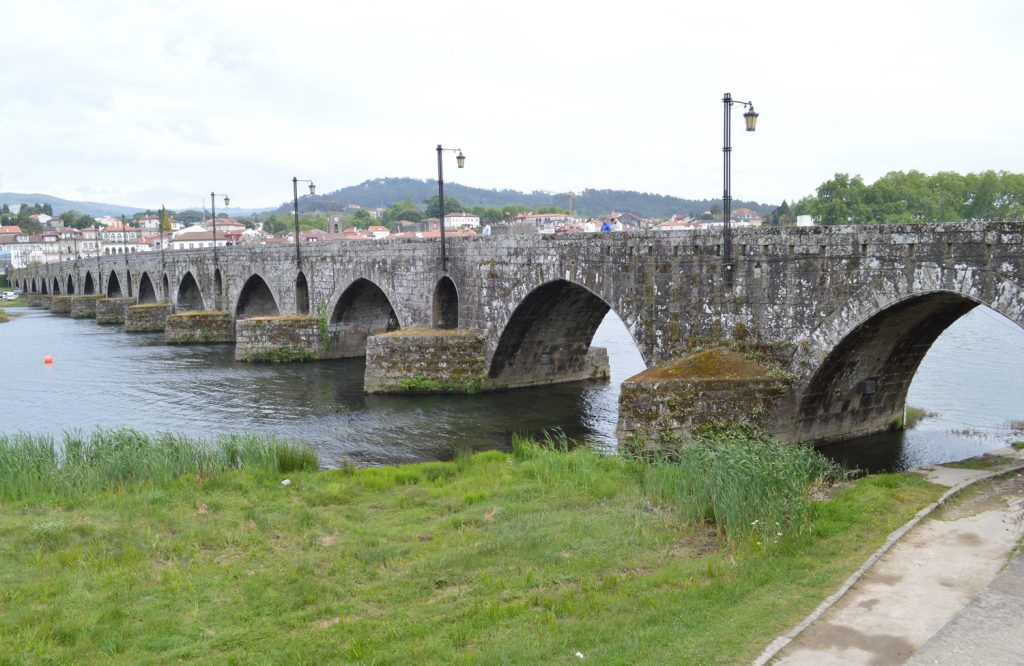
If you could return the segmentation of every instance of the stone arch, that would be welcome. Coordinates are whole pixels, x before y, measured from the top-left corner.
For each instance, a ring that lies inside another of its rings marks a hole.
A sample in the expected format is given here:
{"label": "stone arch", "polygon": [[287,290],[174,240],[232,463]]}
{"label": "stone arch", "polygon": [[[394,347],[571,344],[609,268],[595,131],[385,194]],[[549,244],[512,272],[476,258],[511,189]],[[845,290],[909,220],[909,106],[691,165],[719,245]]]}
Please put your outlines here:
{"label": "stone arch", "polygon": [[538,286],[521,301],[506,322],[490,360],[488,379],[497,387],[517,387],[587,378],[591,365],[590,344],[597,329],[611,307],[606,301],[587,288],[568,280],[557,279]]}
{"label": "stone arch", "polygon": [[37,288],[36,278],[33,278],[31,282],[31,292],[35,293]]}
{"label": "stone arch", "polygon": [[263,316],[276,316],[281,313],[275,297],[268,285],[260,275],[254,273],[246,282],[240,292],[235,310],[235,319],[242,319]]}
{"label": "stone arch", "polygon": [[47,285],[48,281],[44,278],[40,280],[41,293],[45,295],[49,294],[48,293],[48,287]]}
{"label": "stone arch", "polygon": [[117,276],[116,272],[112,270],[109,274],[106,292],[107,297],[110,298],[120,297],[122,294],[119,278]]}
{"label": "stone arch", "polygon": [[75,294],[75,287],[72,274],[68,274],[66,281],[66,290],[65,295],[71,295]]}
{"label": "stone arch", "polygon": [[224,300],[223,279],[219,267],[216,267],[214,275],[214,291],[213,298],[215,310],[224,310]]}
{"label": "stone arch", "polygon": [[433,295],[433,309],[432,324],[434,328],[445,329],[458,329],[459,317],[459,299],[458,292],[453,281],[447,276],[443,276],[436,284]]}
{"label": "stone arch", "polygon": [[296,314],[309,314],[310,310],[309,303],[309,293],[308,284],[304,273],[300,271],[296,279],[295,291],[296,307]]}
{"label": "stone arch", "polygon": [[158,299],[157,298],[156,291],[148,273],[143,271],[140,281],[138,293],[138,303],[141,304],[156,303]]}
{"label": "stone arch", "polygon": [[53,277],[53,295],[60,295],[60,283],[57,277]]}
{"label": "stone arch", "polygon": [[986,289],[976,289],[965,283],[944,285],[924,279],[933,288],[903,292],[898,283],[877,283],[861,290],[800,344],[791,367],[800,379],[794,390],[791,406],[794,426],[792,439],[818,443],[850,438],[882,431],[899,422],[902,416],[908,389],[924,356],[945,329],[980,304],[989,307],[1024,328],[1021,287],[1003,277]]}
{"label": "stone arch", "polygon": [[167,297],[170,291],[169,284],[169,278],[167,274],[168,273],[164,273],[161,281],[162,285],[162,292],[164,295],[164,301],[168,300]]}
{"label": "stone arch", "polygon": [[132,297],[133,293],[132,294],[133,285],[131,271],[126,268],[126,273],[127,295],[128,297]]}
{"label": "stone arch", "polygon": [[183,277],[179,285],[175,301],[176,310],[183,311],[204,310],[204,303],[201,291],[191,271],[188,271]]}
{"label": "stone arch", "polygon": [[95,293],[95,287],[93,278],[90,271],[87,271],[85,277],[83,290],[83,294],[90,295]]}
{"label": "stone arch", "polygon": [[359,278],[349,285],[339,297],[333,309],[329,324],[334,348],[340,357],[365,356],[366,340],[369,336],[394,330],[401,328],[397,315],[387,295],[377,284],[364,278]]}

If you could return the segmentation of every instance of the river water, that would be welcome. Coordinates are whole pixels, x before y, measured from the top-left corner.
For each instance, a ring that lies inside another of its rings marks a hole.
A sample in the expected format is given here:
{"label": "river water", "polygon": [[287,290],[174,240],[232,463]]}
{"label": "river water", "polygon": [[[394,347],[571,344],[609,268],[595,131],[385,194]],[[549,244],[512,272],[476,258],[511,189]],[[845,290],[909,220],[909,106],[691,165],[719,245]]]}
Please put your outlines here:
{"label": "river water", "polygon": [[[449,459],[459,452],[509,447],[512,432],[535,433],[558,427],[571,437],[588,439],[609,450],[613,450],[619,384],[645,367],[624,325],[610,312],[593,343],[610,349],[612,380],[471,396],[367,396],[362,393],[363,360],[351,359],[316,363],[265,365],[234,363],[232,345],[167,346],[161,334],[124,334],[119,326],[99,326],[92,320],[73,320],[33,308],[10,309],[22,315],[0,326],[0,386],[5,394],[0,419],[0,432],[60,433],[66,430],[126,426],[149,432],[172,431],[208,438],[227,431],[271,433],[311,443],[325,466],[334,467],[346,460],[362,465]],[[1013,433],[1013,421],[1024,421],[1024,330],[981,306],[948,329],[928,353],[911,387],[908,402],[936,413],[911,430],[823,448],[822,452],[850,465],[872,470],[897,469],[965,458],[1024,438],[1024,432]],[[42,363],[46,355],[53,357],[52,366]]]}

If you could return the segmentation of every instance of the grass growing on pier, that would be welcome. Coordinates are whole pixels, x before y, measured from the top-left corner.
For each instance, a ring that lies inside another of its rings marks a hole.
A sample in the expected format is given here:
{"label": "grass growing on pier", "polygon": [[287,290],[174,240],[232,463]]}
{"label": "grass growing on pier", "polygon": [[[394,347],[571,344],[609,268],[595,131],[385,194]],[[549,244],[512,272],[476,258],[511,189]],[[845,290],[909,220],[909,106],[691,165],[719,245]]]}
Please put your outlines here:
{"label": "grass growing on pier", "polygon": [[[115,459],[134,456],[136,438],[125,434],[101,483],[50,494],[33,487],[0,505],[0,646],[12,663],[410,663],[543,663],[577,661],[576,652],[597,663],[745,663],[825,597],[895,528],[940,492],[914,476],[890,475],[862,479],[826,501],[810,503],[800,524],[784,537],[736,549],[704,523],[694,524],[662,463],[601,456],[557,438],[545,445],[517,439],[513,454],[486,452],[444,463],[300,473],[305,455],[283,461],[279,454],[255,456],[261,463],[236,464],[241,454],[220,453],[209,472],[196,472],[195,451],[167,456],[184,465],[133,465],[139,476],[121,474]],[[173,472],[146,481],[144,471],[176,468]]]}

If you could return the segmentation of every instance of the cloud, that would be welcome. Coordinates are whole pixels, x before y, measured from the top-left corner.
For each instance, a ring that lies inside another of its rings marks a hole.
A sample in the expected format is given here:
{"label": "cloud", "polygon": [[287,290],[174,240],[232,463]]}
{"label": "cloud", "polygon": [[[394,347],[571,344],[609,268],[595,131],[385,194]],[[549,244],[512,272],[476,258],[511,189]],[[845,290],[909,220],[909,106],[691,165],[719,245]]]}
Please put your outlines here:
{"label": "cloud", "polygon": [[[462,146],[470,158],[458,180],[481,187],[564,190],[592,187],[622,188],[701,198],[721,193],[722,92],[754,101],[761,116],[757,133],[748,136],[734,117],[733,191],[738,198],[774,201],[803,197],[836,171],[859,173],[870,180],[894,169],[966,171],[999,168],[1020,171],[1024,145],[1010,115],[1024,100],[1017,81],[1021,50],[1016,34],[1024,9],[1011,2],[865,3],[835,7],[820,3],[733,2],[726,8],[640,1],[607,10],[590,4],[525,2],[497,5],[462,0],[435,5],[407,2],[349,4],[317,1],[291,6],[261,2],[97,2],[80,5],[45,0],[3,8],[0,81],[0,176],[7,191],[42,191],[69,197],[100,191],[115,204],[189,206],[212,189],[229,192],[242,207],[274,205],[289,198],[291,176],[316,178],[322,192],[386,174],[433,178],[435,144]],[[156,196],[177,197],[172,201],[145,201]]]}

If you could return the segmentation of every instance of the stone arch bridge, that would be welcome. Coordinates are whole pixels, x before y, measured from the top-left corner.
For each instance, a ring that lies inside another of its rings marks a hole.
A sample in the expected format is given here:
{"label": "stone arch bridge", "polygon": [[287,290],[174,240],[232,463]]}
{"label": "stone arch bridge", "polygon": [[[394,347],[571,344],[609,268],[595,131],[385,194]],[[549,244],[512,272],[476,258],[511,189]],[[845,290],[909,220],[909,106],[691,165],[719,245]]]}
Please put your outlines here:
{"label": "stone arch bridge", "polygon": [[143,304],[164,304],[173,312],[218,311],[235,327],[274,316],[307,315],[326,324],[332,357],[363,355],[376,334],[397,330],[456,329],[473,338],[480,369],[480,389],[493,390],[580,379],[593,373],[592,335],[610,309],[624,321],[648,367],[657,367],[708,345],[731,344],[767,350],[786,386],[771,403],[765,422],[788,439],[820,442],[883,430],[901,417],[907,390],[920,361],[938,335],[958,318],[981,303],[1024,327],[1024,227],[1019,223],[969,223],[937,225],[895,225],[733,230],[732,274],[725,280],[722,234],[716,231],[567,234],[448,239],[448,273],[442,273],[438,241],[406,239],[338,242],[303,246],[299,258],[294,246],[224,248],[84,259],[20,269],[11,277],[39,302],[82,294]]}

